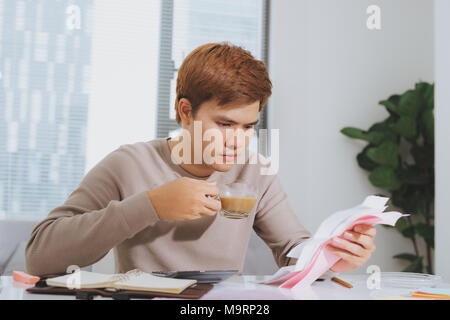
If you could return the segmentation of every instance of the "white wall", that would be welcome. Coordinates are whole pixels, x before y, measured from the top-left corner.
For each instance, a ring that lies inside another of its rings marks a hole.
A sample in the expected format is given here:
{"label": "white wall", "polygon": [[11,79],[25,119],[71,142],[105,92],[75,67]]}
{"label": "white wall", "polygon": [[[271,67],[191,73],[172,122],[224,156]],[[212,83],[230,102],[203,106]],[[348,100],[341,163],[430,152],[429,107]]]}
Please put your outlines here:
{"label": "white wall", "polygon": [[155,136],[156,119],[158,60],[159,48],[160,1],[134,0],[131,5],[128,1],[95,0],[94,8],[92,50],[92,65],[87,136],[87,147],[86,172],[90,169],[109,153],[123,144],[152,140]]}
{"label": "white wall", "polygon": [[435,26],[436,32],[436,56],[435,54],[436,80],[435,104],[436,130],[436,201],[435,210],[436,232],[435,236],[436,248],[436,269],[437,273],[442,275],[447,282],[450,282],[450,241],[449,237],[450,217],[450,198],[449,196],[450,184],[450,119],[450,41],[449,37],[450,27],[449,12],[450,14],[450,1],[446,0],[436,0],[435,8],[436,20]]}
{"label": "white wall", "polygon": [[[272,0],[270,70],[275,89],[271,101],[270,128],[280,128],[280,176],[293,206],[304,225],[312,231],[316,230],[322,220],[335,211],[353,206],[361,202],[365,196],[379,192],[368,181],[366,172],[358,167],[355,158],[365,144],[348,138],[338,132],[345,126],[367,128],[372,124],[387,117],[387,113],[377,102],[395,93],[401,93],[410,88],[419,80],[434,82],[433,29],[433,1],[426,0],[296,0]],[[378,226],[376,241],[377,249],[367,265],[378,264],[382,271],[399,271],[407,265],[392,259],[393,254],[413,251],[412,245],[396,232]],[[382,30],[371,31],[366,28],[367,7],[374,4],[381,7]],[[366,272],[365,267],[354,272]]]}

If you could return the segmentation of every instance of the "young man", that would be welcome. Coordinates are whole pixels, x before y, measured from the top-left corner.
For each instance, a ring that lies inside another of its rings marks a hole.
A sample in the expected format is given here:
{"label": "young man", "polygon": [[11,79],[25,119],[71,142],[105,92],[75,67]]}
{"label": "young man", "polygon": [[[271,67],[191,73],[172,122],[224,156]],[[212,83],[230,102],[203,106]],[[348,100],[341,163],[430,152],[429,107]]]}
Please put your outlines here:
{"label": "young man", "polygon": [[[29,273],[36,275],[63,273],[71,265],[82,267],[96,263],[114,247],[116,272],[121,273],[136,268],[146,271],[193,270],[215,270],[238,269],[241,273],[250,235],[253,229],[270,248],[279,267],[294,264],[295,260],[286,256],[291,249],[312,235],[305,229],[288,203],[287,197],[276,174],[268,175],[261,174],[262,163],[251,160],[258,155],[248,153],[247,147],[259,114],[271,94],[272,85],[264,63],[253,58],[250,53],[241,48],[227,44],[207,44],[196,49],[186,58],[178,72],[176,108],[177,120],[186,134],[178,139],[163,138],[122,146],[109,154],[87,174],[63,205],[56,208],[33,230],[26,249],[26,264]],[[367,261],[375,247],[373,240],[376,229],[360,225],[345,239],[331,248],[341,259],[330,270],[336,272],[345,272],[362,265]],[[244,182],[258,188],[257,201],[247,219],[230,219],[218,214],[222,204],[214,198],[220,191],[220,185],[234,182]],[[224,139],[204,139],[199,131],[223,133]],[[237,136],[226,135],[229,131],[245,133]],[[237,159],[245,159],[240,164]]]}

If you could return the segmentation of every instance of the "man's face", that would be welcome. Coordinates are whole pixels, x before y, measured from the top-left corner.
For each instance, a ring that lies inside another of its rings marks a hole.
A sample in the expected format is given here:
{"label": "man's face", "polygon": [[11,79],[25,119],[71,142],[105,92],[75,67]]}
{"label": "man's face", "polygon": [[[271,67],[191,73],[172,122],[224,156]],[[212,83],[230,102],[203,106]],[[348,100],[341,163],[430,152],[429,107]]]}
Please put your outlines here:
{"label": "man's face", "polygon": [[[191,122],[188,129],[192,138],[192,155],[196,145],[202,147],[202,157],[204,166],[222,172],[230,170],[233,165],[237,163],[242,159],[239,155],[244,156],[251,139],[254,133],[254,127],[258,120],[259,109],[260,101],[248,104],[232,104],[225,106],[219,106],[215,100],[211,100],[201,104],[193,119],[195,121],[200,121],[202,135],[194,134],[194,122]],[[219,136],[220,138],[216,141]]]}

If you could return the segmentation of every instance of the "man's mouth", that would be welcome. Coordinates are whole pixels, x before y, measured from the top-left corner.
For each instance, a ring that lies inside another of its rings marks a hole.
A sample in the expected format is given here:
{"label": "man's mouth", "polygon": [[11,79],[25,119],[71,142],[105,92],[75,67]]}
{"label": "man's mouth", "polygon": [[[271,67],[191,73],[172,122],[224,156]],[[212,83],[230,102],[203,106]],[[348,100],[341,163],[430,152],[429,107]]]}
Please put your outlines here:
{"label": "man's mouth", "polygon": [[223,157],[227,159],[233,159],[237,157],[237,155],[236,154],[226,155],[228,154],[223,154]]}

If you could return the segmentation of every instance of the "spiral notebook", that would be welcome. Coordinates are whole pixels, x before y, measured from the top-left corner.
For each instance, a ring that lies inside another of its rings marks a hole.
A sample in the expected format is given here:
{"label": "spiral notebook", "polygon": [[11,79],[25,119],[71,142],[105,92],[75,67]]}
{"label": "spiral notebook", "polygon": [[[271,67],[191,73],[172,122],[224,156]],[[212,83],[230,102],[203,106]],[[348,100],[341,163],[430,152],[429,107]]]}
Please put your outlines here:
{"label": "spiral notebook", "polygon": [[135,269],[123,274],[102,274],[80,270],[73,273],[45,280],[48,286],[58,287],[62,287],[70,289],[107,288],[130,290],[147,291],[179,294],[184,290],[197,282],[197,280],[168,278],[156,276],[137,269]]}

